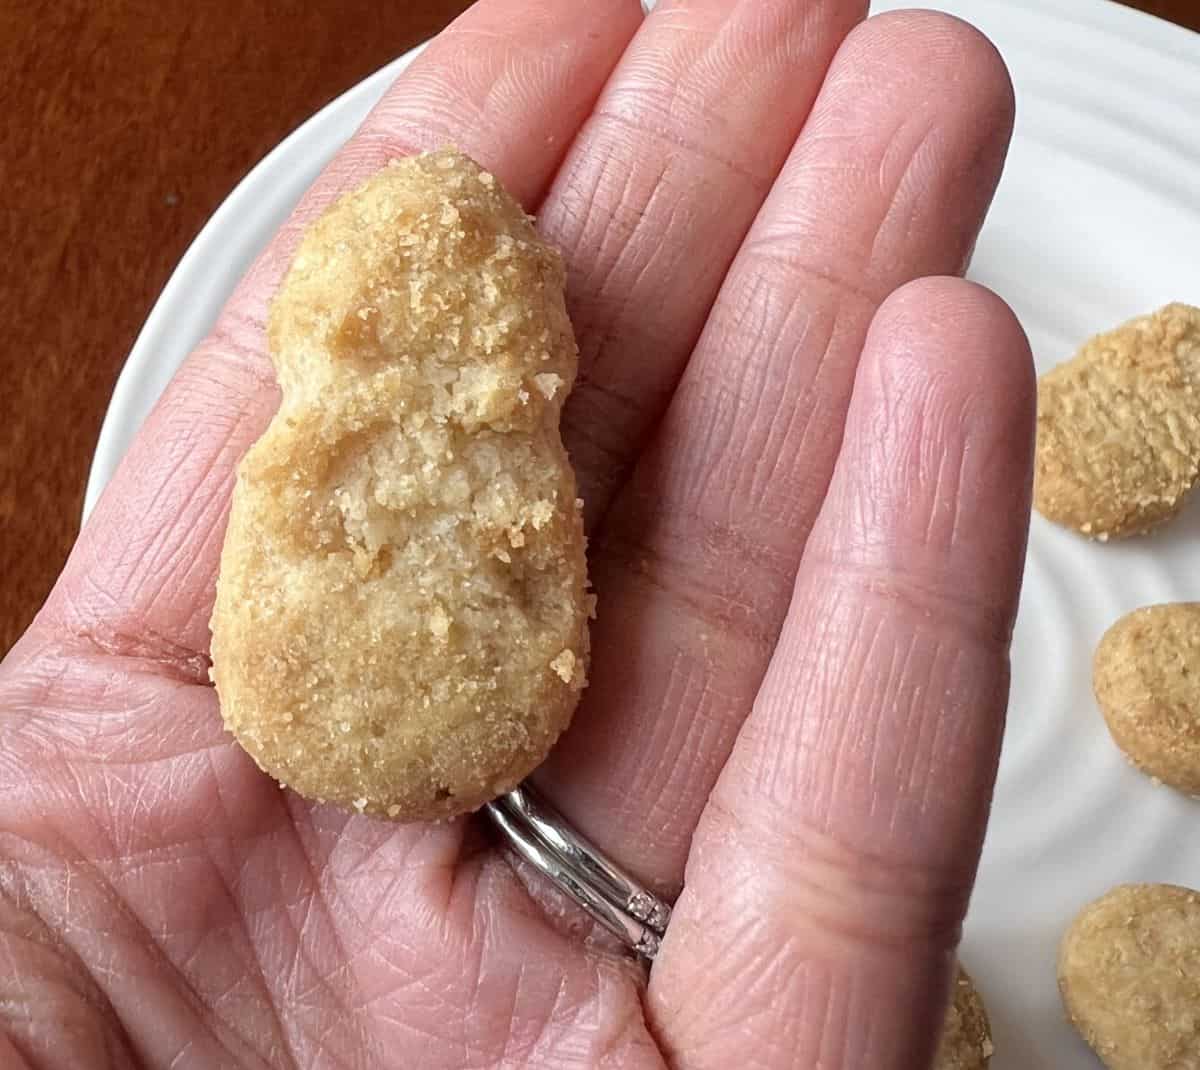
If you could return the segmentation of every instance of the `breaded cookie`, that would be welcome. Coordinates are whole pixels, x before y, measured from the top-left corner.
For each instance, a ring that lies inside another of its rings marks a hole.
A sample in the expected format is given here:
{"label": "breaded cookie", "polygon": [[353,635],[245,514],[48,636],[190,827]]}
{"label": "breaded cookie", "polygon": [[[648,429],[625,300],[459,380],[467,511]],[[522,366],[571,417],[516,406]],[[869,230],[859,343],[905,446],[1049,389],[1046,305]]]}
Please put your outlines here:
{"label": "breaded cookie", "polygon": [[941,1040],[932,1070],[982,1070],[987,1067],[994,1051],[987,1014],[981,998],[970,977],[960,965],[954,984],[951,1002],[946,1015]]}
{"label": "breaded cookie", "polygon": [[329,209],[304,236],[270,314],[269,343],[283,397],[279,412],[240,465],[222,559],[212,629],[213,674],[227,727],[262,768],[306,797],[402,820],[446,817],[473,809],[515,785],[543,759],[572,716],[587,672],[589,613],[581,504],[559,432],[560,410],[576,375],[577,353],[563,298],[564,265],[497,180],[461,154],[445,151],[396,161]]}
{"label": "breaded cookie", "polygon": [[1170,884],[1121,885],[1083,909],[1070,926],[1061,943],[1058,967],[1059,986],[1068,1018],[1110,1070],[1200,1070],[1200,893]]}
{"label": "breaded cookie", "polygon": [[1098,539],[1142,533],[1175,516],[1200,476],[1200,309],[1176,303],[1089,340],[1074,358],[1043,375],[1039,381],[1038,430],[1034,503],[1046,518]]}
{"label": "breaded cookie", "polygon": [[1139,769],[1187,794],[1200,796],[1200,603],[1178,603],[1148,606],[1130,613],[1113,625],[1102,639],[1095,653],[1093,679],[1096,698],[1115,741]]}

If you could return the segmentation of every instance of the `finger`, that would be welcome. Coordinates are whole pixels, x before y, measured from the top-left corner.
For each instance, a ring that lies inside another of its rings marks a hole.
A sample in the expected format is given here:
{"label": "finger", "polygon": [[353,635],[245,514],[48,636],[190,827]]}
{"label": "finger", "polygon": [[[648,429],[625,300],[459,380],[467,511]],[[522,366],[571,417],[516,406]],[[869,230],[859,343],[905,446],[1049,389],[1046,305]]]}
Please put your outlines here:
{"label": "finger", "polygon": [[568,144],[642,16],[635,0],[606,0],[581,6],[568,0],[530,6],[521,0],[490,0],[472,7],[404,73],[312,189],[239,288],[212,333],[181,369],[138,437],[84,532],[40,626],[84,639],[89,647],[157,660],[190,679],[204,679],[213,586],[236,462],[265,426],[277,405],[273,376],[265,356],[264,312],[303,229],[331,200],[394,157],[452,142],[479,159],[531,205],[547,186]]}
{"label": "finger", "polygon": [[679,1067],[726,1067],[757,1037],[772,1036],[772,1054],[758,1066],[927,1066],[983,835],[1007,700],[1008,650],[1023,560],[1029,503],[1035,384],[1028,345],[1012,314],[995,296],[960,280],[932,279],[909,285],[886,303],[875,319],[856,381],[842,453],[796,583],[785,629],[760,694],[696,833],[686,885],[651,980],[650,1009],[656,1030]]}
{"label": "finger", "polygon": [[540,229],[565,251],[569,267],[568,303],[581,351],[580,375],[563,414],[564,437],[577,471],[589,530],[594,529],[651,427],[661,415],[704,322],[726,270],[807,115],[838,42],[866,10],[861,0],[668,0],[655,7],[618,66],[560,170],[540,215]]}
{"label": "finger", "polygon": [[592,573],[601,600],[593,634],[593,684],[572,730],[553,755],[548,791],[587,832],[644,876],[669,888],[680,880],[692,830],[762,679],[783,619],[800,555],[832,472],[859,353],[872,315],[888,292],[917,276],[961,269],[994,189],[1011,126],[1012,94],[1006,71],[991,45],[963,23],[937,14],[913,12],[870,20],[851,33],[836,59],[806,127],[739,254],[663,424],[593,545]]}

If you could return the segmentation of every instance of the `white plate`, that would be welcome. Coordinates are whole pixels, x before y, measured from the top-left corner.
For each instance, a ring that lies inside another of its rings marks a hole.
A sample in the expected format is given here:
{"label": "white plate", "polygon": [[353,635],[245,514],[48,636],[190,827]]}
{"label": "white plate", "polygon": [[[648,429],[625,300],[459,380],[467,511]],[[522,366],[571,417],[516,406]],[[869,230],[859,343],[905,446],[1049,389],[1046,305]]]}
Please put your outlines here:
{"label": "white plate", "polygon": [[[1200,887],[1199,803],[1189,802],[1133,772],[1110,742],[1090,694],[1090,655],[1099,636],[1118,615],[1146,602],[1200,597],[1200,507],[1158,537],[1121,545],[1092,545],[1034,519],[1024,600],[1015,641],[1010,719],[993,815],[962,951],[992,1014],[997,1050],[993,1070],[1089,1070],[1099,1065],[1063,1020],[1055,984],[1055,947],[1062,929],[1081,904],[1121,881],[1172,881]],[[930,5],[964,16],[993,37],[1011,66],[1018,91],[1018,126],[1009,166],[970,273],[1012,302],[1031,336],[1041,371],[1065,357],[1090,333],[1174,299],[1200,301],[1200,36],[1100,0],[935,0]],[[283,141],[235,190],[192,244],[152,312],[119,379],[100,438],[85,499],[89,511],[137,429],[184,355],[203,336],[237,279],[301,194],[411,56],[405,56],[349,91]]]}

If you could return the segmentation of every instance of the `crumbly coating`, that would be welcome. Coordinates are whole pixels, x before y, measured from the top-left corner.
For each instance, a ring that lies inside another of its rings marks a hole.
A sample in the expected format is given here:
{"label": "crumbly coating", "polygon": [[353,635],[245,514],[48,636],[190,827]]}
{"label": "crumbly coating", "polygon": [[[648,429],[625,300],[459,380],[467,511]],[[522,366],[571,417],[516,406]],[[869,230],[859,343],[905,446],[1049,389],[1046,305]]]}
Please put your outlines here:
{"label": "crumbly coating", "polygon": [[1089,340],[1075,357],[1042,376],[1039,382],[1038,427],[1034,504],[1046,518],[1098,539],[1142,533],[1175,516],[1200,476],[1200,309],[1177,302]]}
{"label": "crumbly coating", "polygon": [[960,966],[954,984],[951,1000],[944,1022],[942,1035],[932,1070],[985,1070],[994,1052],[989,1022],[981,996],[966,971]]}
{"label": "crumbly coating", "polygon": [[1070,926],[1061,943],[1058,966],[1059,987],[1068,1018],[1109,1070],[1200,1070],[1200,893],[1184,887],[1159,884],[1120,885],[1083,909]]}
{"label": "crumbly coating", "polygon": [[510,788],[541,762],[570,719],[586,679],[589,612],[581,503],[559,433],[560,410],[576,374],[577,352],[564,303],[562,258],[535,235],[530,219],[489,173],[450,150],[396,161],[333,206],[305,235],[271,311],[268,340],[282,394],[281,409],[240,465],[222,557],[212,629],[213,675],[227,727],[264,770],[306,797],[402,820],[442,818],[470,810]]}
{"label": "crumbly coating", "polygon": [[1113,739],[1139,769],[1189,795],[1200,796],[1200,603],[1176,603],[1143,607],[1121,618],[1103,637],[1094,656],[1093,680],[1096,697]]}

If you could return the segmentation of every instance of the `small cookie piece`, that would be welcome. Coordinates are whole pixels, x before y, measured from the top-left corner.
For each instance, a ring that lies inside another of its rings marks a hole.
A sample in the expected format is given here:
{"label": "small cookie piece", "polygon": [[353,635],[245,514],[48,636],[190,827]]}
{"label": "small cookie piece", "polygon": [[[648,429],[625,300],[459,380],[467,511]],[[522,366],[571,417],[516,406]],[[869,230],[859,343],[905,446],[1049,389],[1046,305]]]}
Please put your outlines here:
{"label": "small cookie piece", "polygon": [[1105,633],[1094,657],[1093,680],[1095,695],[1113,739],[1140,770],[1189,795],[1200,796],[1200,603],[1176,603],[1143,607],[1123,617]]}
{"label": "small cookie piece", "polygon": [[1058,964],[1059,991],[1069,1020],[1110,1070],[1198,1070],[1200,1066],[1200,893],[1184,887],[1161,884],[1134,884],[1119,886],[1081,910],[1061,941]]}
{"label": "small cookie piece", "polygon": [[1177,302],[1089,340],[1075,357],[1040,377],[1034,505],[1047,519],[1101,540],[1145,532],[1175,516],[1200,476],[1200,309]]}
{"label": "small cookie piece", "polygon": [[987,1067],[994,1052],[989,1023],[983,1002],[969,975],[959,966],[954,984],[951,1002],[944,1021],[942,1036],[932,1070],[982,1070]]}
{"label": "small cookie piece", "polygon": [[269,343],[283,397],[277,415],[240,465],[222,557],[212,628],[213,675],[226,725],[262,768],[306,797],[401,820],[444,818],[473,809],[512,787],[541,762],[570,719],[585,681],[592,596],[588,595],[581,504],[559,432],[559,413],[576,375],[577,353],[564,302],[562,258],[536,235],[529,218],[492,176],[458,153],[445,151],[393,162],[326,212],[304,236],[270,314]]}

